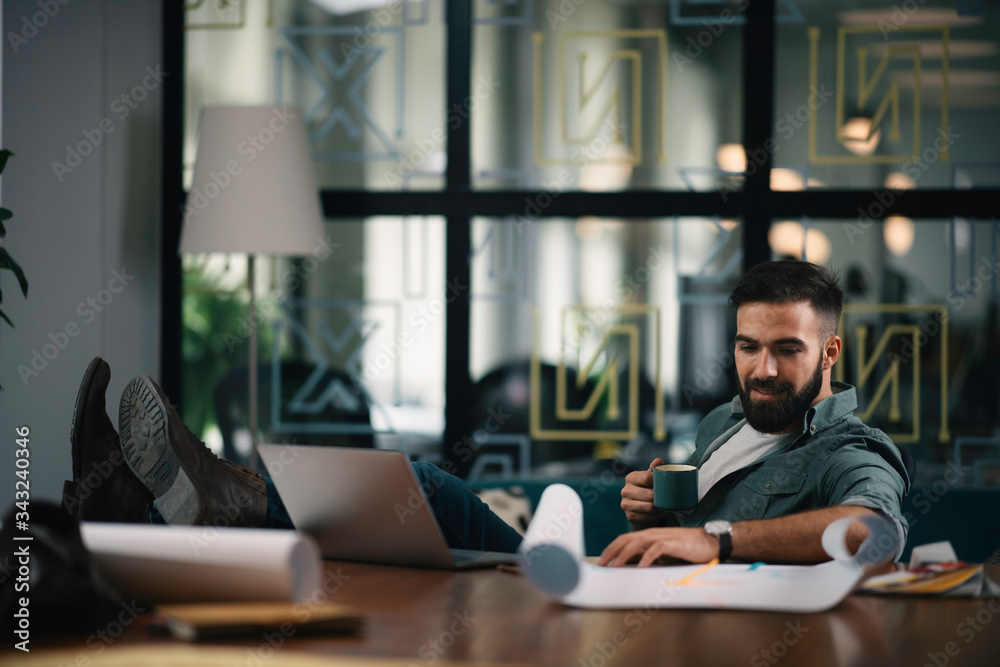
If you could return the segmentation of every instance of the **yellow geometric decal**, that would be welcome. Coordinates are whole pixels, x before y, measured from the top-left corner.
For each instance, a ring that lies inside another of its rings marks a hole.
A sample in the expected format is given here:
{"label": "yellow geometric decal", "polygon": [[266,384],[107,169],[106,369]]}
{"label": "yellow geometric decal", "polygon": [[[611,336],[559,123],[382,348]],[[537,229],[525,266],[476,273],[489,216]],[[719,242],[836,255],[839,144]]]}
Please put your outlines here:
{"label": "yellow geometric decal", "polygon": [[[857,46],[854,50],[857,66],[857,92],[852,97],[856,102],[856,110],[850,113],[864,114],[877,84],[885,78],[889,88],[873,112],[866,142],[876,132],[887,113],[891,111],[889,137],[892,142],[900,141],[900,95],[898,73],[888,71],[889,64],[897,56],[912,57],[913,76],[912,111],[913,136],[911,153],[900,155],[820,155],[817,148],[818,114],[814,112],[809,117],[809,162],[813,164],[880,164],[901,163],[920,160],[922,60],[919,45],[913,42],[890,44],[886,49],[884,41],[889,39],[882,27],[843,26],[838,28],[836,52],[835,119],[834,135],[839,143],[845,141],[846,107],[848,97],[845,84],[849,63],[847,42],[849,37],[878,35],[878,39],[869,46]],[[893,30],[900,33],[927,32],[939,33],[942,47],[941,84],[941,136],[948,137],[949,26],[899,26]],[[807,30],[810,44],[809,77],[809,90],[819,90],[819,47],[821,29],[811,25]],[[869,57],[876,44],[883,53],[869,76]],[[941,160],[949,161],[948,145],[938,151]]]}
{"label": "yellow geometric decal", "polygon": [[[598,348],[585,360],[581,345],[575,345],[576,389],[584,388],[596,365],[606,354],[609,360],[597,380],[596,385],[581,408],[569,407],[567,399],[567,369],[565,357],[561,352],[556,368],[555,417],[562,421],[587,421],[593,416],[602,398],[607,397],[607,418],[613,422],[622,416],[619,370],[620,365],[612,350],[613,343],[622,338],[627,339],[629,354],[628,362],[629,370],[627,393],[628,427],[621,430],[543,429],[541,425],[541,363],[539,353],[539,316],[537,307],[533,313],[533,339],[531,361],[531,396],[530,417],[532,438],[543,440],[630,440],[638,433],[640,400],[640,329],[636,323],[618,323],[605,327]],[[560,348],[565,349],[568,316],[575,315],[582,317],[598,312],[608,315],[609,321],[623,316],[652,316],[655,345],[655,438],[662,441],[665,437],[664,416],[664,402],[661,384],[661,313],[659,307],[639,304],[626,304],[615,308],[576,306],[565,307],[561,312],[560,325]],[[581,324],[575,332],[579,340],[585,328]]]}
{"label": "yellow geometric decal", "polygon": [[[658,162],[665,162],[665,137],[664,124],[665,110],[667,33],[659,29],[638,30],[585,31],[559,33],[557,47],[557,76],[554,86],[545,84],[544,65],[545,36],[539,32],[534,33],[533,114],[534,162],[541,166],[582,166],[583,156],[590,163],[639,165],[642,161],[643,145],[653,143],[643,137],[643,94],[652,95],[658,136],[655,144]],[[544,146],[545,92],[554,89],[558,92],[558,136],[562,146],[574,148],[573,157],[546,157]],[[644,53],[640,48],[616,48],[622,40],[655,39],[656,62],[647,64],[656,77],[656,84],[650,89],[643,85]],[[615,155],[589,155],[586,147],[596,145],[598,141],[626,143],[626,131],[629,154],[625,156]],[[625,63],[630,73],[629,84],[630,95],[625,93],[623,84],[614,82],[617,63]],[[593,52],[609,44],[614,45],[608,51],[604,63],[593,63]],[[587,48],[578,48],[571,58],[570,49],[582,42]],[[573,126],[585,125],[583,129],[574,131]],[[581,120],[586,115],[589,121]]]}
{"label": "yellow geometric decal", "polygon": [[[889,391],[888,419],[890,423],[899,423],[902,419],[899,394],[901,365],[904,360],[911,364],[912,372],[911,382],[912,390],[911,403],[912,429],[905,433],[887,433],[896,443],[915,443],[920,441],[921,405],[921,349],[938,330],[941,338],[940,351],[941,385],[941,424],[938,434],[938,441],[947,442],[950,438],[947,407],[948,315],[947,306],[934,304],[915,306],[900,304],[845,304],[837,333],[844,340],[844,355],[851,347],[856,360],[855,375],[856,386],[861,389],[874,379],[877,361],[886,357],[886,349],[893,336],[904,336],[908,338],[902,348],[906,358],[894,353],[888,353],[889,367],[878,381],[866,408],[856,414],[863,421],[868,422]],[[857,325],[854,329],[853,345],[849,345],[845,332],[845,320],[850,313],[892,314],[905,313],[927,313],[934,317],[923,324],[888,324],[869,355],[868,350],[869,325]],[[842,361],[834,367],[836,381],[844,382],[846,357],[842,355]]]}

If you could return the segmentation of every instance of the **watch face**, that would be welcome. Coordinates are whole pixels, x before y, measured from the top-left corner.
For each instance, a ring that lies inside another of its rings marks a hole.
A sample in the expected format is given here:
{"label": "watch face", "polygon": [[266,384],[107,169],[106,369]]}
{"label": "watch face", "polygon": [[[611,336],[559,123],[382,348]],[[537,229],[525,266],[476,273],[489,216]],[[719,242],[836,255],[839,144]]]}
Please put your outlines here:
{"label": "watch face", "polygon": [[706,523],[704,527],[706,532],[713,535],[726,534],[730,533],[732,529],[732,525],[730,522],[723,520],[714,520]]}

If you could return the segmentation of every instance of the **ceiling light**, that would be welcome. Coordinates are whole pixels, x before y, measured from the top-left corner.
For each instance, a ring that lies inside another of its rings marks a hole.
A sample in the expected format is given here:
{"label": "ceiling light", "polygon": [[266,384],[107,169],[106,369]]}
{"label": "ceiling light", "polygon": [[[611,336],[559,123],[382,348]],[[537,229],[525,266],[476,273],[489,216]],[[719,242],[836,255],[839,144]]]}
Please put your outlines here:
{"label": "ceiling light", "polygon": [[746,171],[746,154],[743,146],[739,144],[731,143],[721,145],[717,150],[716,158],[719,168],[725,172],[742,173]]}
{"label": "ceiling light", "polygon": [[863,117],[854,117],[847,121],[841,129],[839,140],[849,151],[859,156],[870,156],[876,151],[882,131],[877,127],[872,132],[872,119]]}
{"label": "ceiling light", "polygon": [[770,187],[772,191],[799,191],[804,190],[804,184],[802,175],[798,172],[792,169],[782,168],[772,168],[770,175]]}
{"label": "ceiling light", "polygon": [[909,253],[913,246],[915,235],[915,229],[913,221],[909,218],[904,216],[890,216],[883,221],[883,236],[886,247],[895,257],[902,257]]}

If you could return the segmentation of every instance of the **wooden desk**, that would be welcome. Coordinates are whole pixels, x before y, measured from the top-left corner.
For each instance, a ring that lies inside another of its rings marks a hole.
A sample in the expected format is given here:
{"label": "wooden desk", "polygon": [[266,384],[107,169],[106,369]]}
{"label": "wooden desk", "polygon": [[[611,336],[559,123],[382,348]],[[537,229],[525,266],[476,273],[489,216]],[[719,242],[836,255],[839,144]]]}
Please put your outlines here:
{"label": "wooden desk", "polygon": [[[520,576],[492,570],[454,573],[328,561],[326,584],[331,601],[356,607],[367,617],[362,637],[291,637],[283,642],[284,647],[323,655],[396,657],[418,666],[451,661],[490,661],[582,667],[661,664],[684,665],[894,665],[920,667],[926,664],[935,665],[1000,665],[1000,600],[908,599],[853,596],[827,613],[802,615],[778,613],[667,610],[581,611],[546,601]],[[171,641],[142,627],[123,635],[120,644]],[[228,645],[252,648],[262,646],[261,636]],[[990,566],[994,580],[1000,575],[1000,566]]]}

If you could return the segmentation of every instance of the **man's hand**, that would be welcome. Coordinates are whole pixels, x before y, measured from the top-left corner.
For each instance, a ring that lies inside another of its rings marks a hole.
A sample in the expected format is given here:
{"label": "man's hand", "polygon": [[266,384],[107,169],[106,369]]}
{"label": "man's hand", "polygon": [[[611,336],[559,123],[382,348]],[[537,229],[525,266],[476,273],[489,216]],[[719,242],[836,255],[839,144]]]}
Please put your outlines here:
{"label": "man's hand", "polygon": [[[733,549],[731,557],[738,560],[804,564],[822,562],[830,559],[822,544],[822,533],[832,521],[845,517],[878,516],[874,510],[862,506],[840,505],[769,519],[746,521],[734,523],[731,535]],[[649,528],[619,536],[604,551],[598,561],[599,565],[619,566],[638,560],[639,566],[648,566],[664,556],[695,562],[706,562],[719,555],[719,540],[699,528]],[[851,551],[855,552],[869,532],[862,523],[853,523],[849,530],[847,538]]]}
{"label": "man's hand", "polygon": [[681,559],[694,563],[708,562],[719,555],[719,539],[706,533],[703,528],[649,528],[619,536],[602,552],[597,565],[621,566],[638,559],[638,567],[646,567],[652,565],[661,557],[669,557]]}
{"label": "man's hand", "polygon": [[653,505],[653,468],[665,462],[660,458],[656,458],[651,463],[647,471],[636,471],[628,474],[625,479],[625,485],[621,492],[622,499],[621,507],[629,521],[635,530],[640,530],[658,525],[668,512],[657,508]]}

